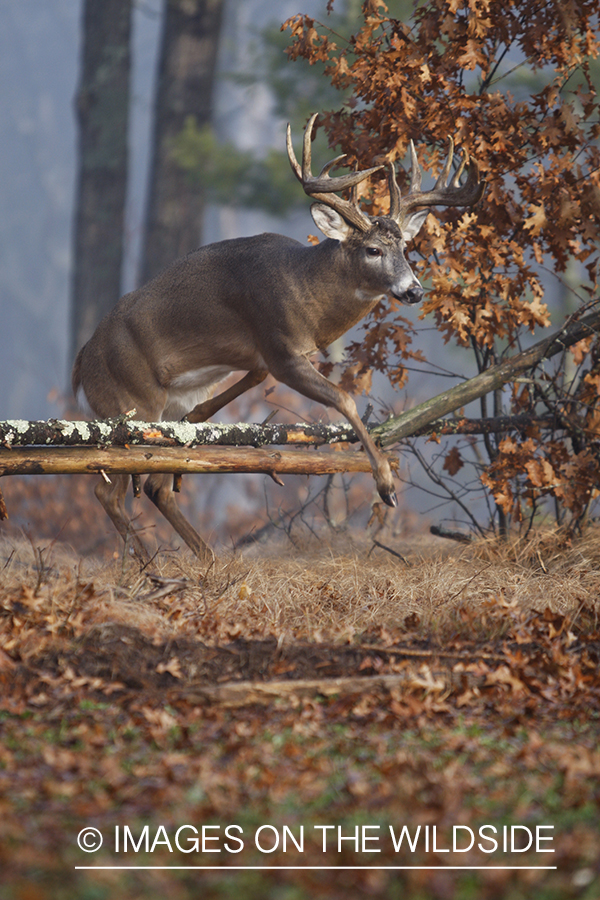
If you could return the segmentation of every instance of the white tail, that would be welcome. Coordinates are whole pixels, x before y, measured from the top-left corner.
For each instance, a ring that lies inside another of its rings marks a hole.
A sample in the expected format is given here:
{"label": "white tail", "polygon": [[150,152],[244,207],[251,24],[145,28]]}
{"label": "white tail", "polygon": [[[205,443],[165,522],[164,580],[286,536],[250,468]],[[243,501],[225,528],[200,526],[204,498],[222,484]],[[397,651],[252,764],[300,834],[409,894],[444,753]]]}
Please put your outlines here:
{"label": "white tail", "polygon": [[[411,189],[404,198],[389,165],[390,216],[369,217],[357,207],[356,186],[382,166],[338,177],[328,175],[341,156],[326,165],[317,178],[312,175],[310,146],[316,115],[311,118],[305,131],[302,166],[295,159],[288,125],[287,147],[291,166],[306,192],[317,201],[310,209],[314,220],[327,239],[315,246],[305,246],[288,237],[270,233],[207,245],[175,262],[147,284],[122,298],[79,353],[73,368],[73,391],[82,388],[93,411],[102,418],[115,417],[135,407],[139,419],[156,421],[186,418],[191,422],[203,422],[244,391],[260,383],[268,373],[305,396],[339,411],[348,419],[368,455],[379,495],[390,507],[397,504],[389,462],[377,448],[358,415],[353,398],[318,373],[309,357],[328,346],[366,315],[385,293],[405,303],[414,304],[422,300],[423,290],[404,257],[406,243],[417,234],[432,205],[473,205],[484,193],[475,162],[471,162],[465,185],[460,185],[465,161],[448,183],[452,164],[453,142],[434,190],[421,192],[421,174],[412,142]],[[170,475],[154,474],[147,478],[143,489],[194,553],[206,561],[213,553],[176,506]],[[129,536],[138,555],[146,556],[142,542],[133,534],[123,505],[129,476],[120,475],[98,483],[96,494],[124,540]],[[210,400],[214,386],[232,371],[248,372],[238,383]],[[352,188],[351,200],[341,199],[336,192]]]}

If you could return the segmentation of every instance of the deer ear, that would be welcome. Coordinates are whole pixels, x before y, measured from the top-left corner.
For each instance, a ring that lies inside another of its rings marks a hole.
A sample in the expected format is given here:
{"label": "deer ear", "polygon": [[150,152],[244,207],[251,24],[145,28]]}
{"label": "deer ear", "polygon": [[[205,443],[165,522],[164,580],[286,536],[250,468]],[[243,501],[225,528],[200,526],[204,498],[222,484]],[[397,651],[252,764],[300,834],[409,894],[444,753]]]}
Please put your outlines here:
{"label": "deer ear", "polygon": [[413,239],[418,233],[425,221],[430,211],[430,210],[426,208],[418,211],[411,216],[406,223],[403,223],[402,228],[402,235],[405,241],[407,242]]}
{"label": "deer ear", "polygon": [[312,217],[316,225],[326,237],[342,242],[348,239],[355,229],[341,216],[341,215],[331,208],[322,204],[313,204],[310,209]]}

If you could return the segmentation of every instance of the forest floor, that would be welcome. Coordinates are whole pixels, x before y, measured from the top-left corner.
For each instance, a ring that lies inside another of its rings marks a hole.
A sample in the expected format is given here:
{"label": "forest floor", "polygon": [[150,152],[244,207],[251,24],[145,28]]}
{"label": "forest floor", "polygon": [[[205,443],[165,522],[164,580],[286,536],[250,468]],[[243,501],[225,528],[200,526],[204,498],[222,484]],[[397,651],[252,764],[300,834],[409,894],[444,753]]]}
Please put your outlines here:
{"label": "forest floor", "polygon": [[439,900],[600,897],[600,627],[600,535],[593,531],[573,542],[549,531],[526,542],[454,545],[416,540],[391,547],[399,556],[340,537],[295,548],[281,541],[240,554],[223,555],[207,572],[185,553],[160,556],[142,573],[134,560],[107,562],[78,556],[57,543],[46,549],[10,537],[0,545],[0,894],[8,900],[229,897],[262,900],[302,900],[306,898],[433,898]]}

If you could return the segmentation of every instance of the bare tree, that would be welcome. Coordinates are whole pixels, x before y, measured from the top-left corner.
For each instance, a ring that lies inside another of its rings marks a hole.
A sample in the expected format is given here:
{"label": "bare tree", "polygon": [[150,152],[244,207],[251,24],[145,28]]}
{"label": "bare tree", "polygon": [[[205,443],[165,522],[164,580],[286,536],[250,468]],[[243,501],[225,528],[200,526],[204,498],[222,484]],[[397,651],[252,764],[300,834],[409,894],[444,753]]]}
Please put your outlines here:
{"label": "bare tree", "polygon": [[83,40],[80,77],[76,100],[79,129],[77,185],[73,243],[74,261],[71,294],[71,359],[93,333],[97,324],[114,305],[120,296],[120,290],[127,175],[127,130],[129,103],[132,0],[85,0],[83,11]]}
{"label": "bare tree", "polygon": [[140,281],[145,282],[177,257],[197,248],[200,242],[204,207],[204,193],[201,185],[193,181],[175,160],[172,153],[173,144],[190,116],[199,128],[210,122],[218,42],[224,4],[222,0],[166,0],[165,14],[157,84],[153,146],[145,232],[140,269]]}

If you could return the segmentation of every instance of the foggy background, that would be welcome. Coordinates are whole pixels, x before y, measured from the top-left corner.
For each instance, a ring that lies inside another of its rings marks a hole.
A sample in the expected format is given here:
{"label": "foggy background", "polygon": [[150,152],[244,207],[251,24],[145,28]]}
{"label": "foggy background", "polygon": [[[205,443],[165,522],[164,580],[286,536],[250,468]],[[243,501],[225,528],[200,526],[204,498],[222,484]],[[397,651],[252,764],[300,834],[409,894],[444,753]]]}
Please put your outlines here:
{"label": "foggy background", "polygon": [[[63,414],[65,394],[69,394],[68,336],[73,204],[76,172],[76,124],[74,108],[81,44],[81,3],[76,0],[28,0],[0,3],[0,303],[3,337],[0,358],[0,418],[40,419]],[[324,3],[312,0],[273,3],[268,0],[226,2],[213,123],[219,137],[231,140],[244,149],[284,148],[285,124],[272,116],[272,97],[263,86],[245,88],[234,83],[225,73],[251,66],[259,31],[271,21],[278,25],[295,12],[323,10]],[[148,173],[153,98],[162,7],[160,0],[144,0],[135,5],[133,28],[133,96],[129,142],[130,157],[127,214],[127,241],[122,292],[135,288]],[[260,212],[210,207],[206,214],[204,242],[274,229],[303,241],[315,228],[307,209],[281,220]]]}

